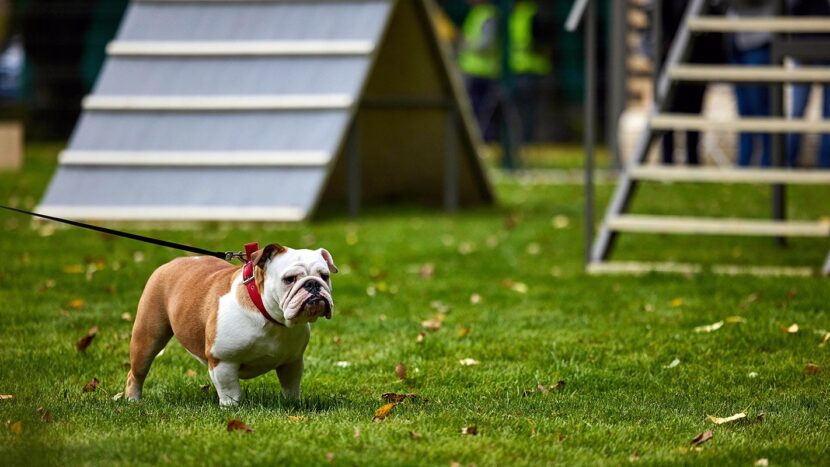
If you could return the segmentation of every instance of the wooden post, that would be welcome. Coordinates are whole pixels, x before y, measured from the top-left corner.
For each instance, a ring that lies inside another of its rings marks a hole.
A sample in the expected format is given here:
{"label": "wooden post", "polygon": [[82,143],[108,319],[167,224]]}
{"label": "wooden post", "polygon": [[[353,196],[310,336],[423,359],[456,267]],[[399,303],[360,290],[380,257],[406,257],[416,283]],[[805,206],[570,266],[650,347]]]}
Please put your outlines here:
{"label": "wooden post", "polygon": [[17,122],[2,122],[0,125],[0,171],[17,171],[22,167],[23,157],[23,128],[21,123]]}

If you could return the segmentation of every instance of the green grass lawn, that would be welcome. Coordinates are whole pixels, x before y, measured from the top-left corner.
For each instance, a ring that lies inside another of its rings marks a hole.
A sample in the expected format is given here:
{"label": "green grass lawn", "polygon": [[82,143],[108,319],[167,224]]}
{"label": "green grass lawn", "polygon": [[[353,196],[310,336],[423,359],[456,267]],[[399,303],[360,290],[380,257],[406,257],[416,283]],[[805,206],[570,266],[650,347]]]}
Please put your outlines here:
{"label": "green grass lawn", "polygon": [[[337,304],[333,320],[315,323],[306,359],[303,401],[296,405],[282,400],[274,374],[243,382],[245,401],[237,408],[220,410],[206,371],[174,341],[156,361],[139,404],[111,400],[124,387],[131,323],[121,316],[134,311],[144,283],[155,267],[177,256],[177,252],[75,229],[52,229],[0,211],[0,393],[15,396],[0,402],[0,457],[3,465],[222,464],[406,464],[461,465],[562,464],[686,463],[751,465],[764,457],[772,464],[828,464],[830,423],[830,344],[818,345],[830,326],[830,283],[827,279],[665,275],[591,277],[582,274],[581,186],[526,185],[508,180],[498,183],[499,206],[449,215],[413,208],[369,212],[360,220],[331,219],[305,225],[243,227],[211,223],[192,228],[138,231],[212,249],[236,249],[249,240],[329,248],[342,270],[333,279]],[[783,250],[767,239],[630,236],[623,237],[614,258],[715,263],[820,266],[830,246],[828,240],[794,240]],[[635,212],[766,216],[769,203],[768,188],[675,186],[656,184],[643,187],[634,206]],[[58,146],[31,146],[24,172],[0,175],[0,202],[32,207],[46,186]],[[830,189],[798,188],[788,197],[793,217],[811,219],[830,214]],[[401,402],[383,422],[371,420],[388,392],[419,394],[418,400]],[[84,354],[74,344],[94,325],[100,331]],[[443,319],[441,328],[418,341],[424,319]],[[748,418],[715,426],[706,415],[723,417],[746,411]],[[254,432],[227,432],[228,420],[242,419]],[[714,439],[692,450],[690,439],[710,429]],[[695,332],[695,327],[729,321],[714,332]],[[101,381],[96,391],[84,393],[81,388],[94,377]],[[402,381],[394,369],[400,361],[408,368]],[[605,201],[613,188],[605,184],[597,193]],[[462,428],[475,426],[478,435],[462,435]],[[808,362],[820,367],[815,375],[804,370]],[[458,362],[469,357],[480,364],[465,367]],[[43,422],[39,407],[49,412],[52,422]],[[797,322],[796,334],[781,330]],[[561,379],[565,387],[547,389]]]}

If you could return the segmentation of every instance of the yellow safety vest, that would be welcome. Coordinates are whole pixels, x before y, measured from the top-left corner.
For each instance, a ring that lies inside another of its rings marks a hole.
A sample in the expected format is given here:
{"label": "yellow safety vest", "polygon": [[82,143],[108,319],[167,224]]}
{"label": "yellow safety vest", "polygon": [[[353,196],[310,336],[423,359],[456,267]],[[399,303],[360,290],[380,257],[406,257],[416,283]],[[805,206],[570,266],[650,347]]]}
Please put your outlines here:
{"label": "yellow safety vest", "polygon": [[510,20],[509,28],[511,43],[511,69],[518,74],[538,74],[542,75],[550,73],[552,68],[550,61],[547,57],[534,52],[534,44],[532,27],[533,19],[537,12],[537,7],[534,1],[518,1],[514,8]]}
{"label": "yellow safety vest", "polygon": [[473,7],[468,14],[462,26],[463,42],[459,57],[459,64],[464,73],[474,76],[486,78],[494,78],[500,76],[500,53],[498,41],[494,39],[488,47],[482,49],[484,38],[482,33],[487,21],[495,21],[497,17],[497,9],[491,4],[480,4]]}

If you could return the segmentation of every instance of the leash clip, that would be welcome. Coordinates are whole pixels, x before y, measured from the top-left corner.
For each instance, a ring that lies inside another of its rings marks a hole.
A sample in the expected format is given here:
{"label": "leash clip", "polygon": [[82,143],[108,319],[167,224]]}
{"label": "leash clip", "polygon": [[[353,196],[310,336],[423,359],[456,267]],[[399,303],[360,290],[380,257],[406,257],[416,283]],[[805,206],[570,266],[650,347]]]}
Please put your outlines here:
{"label": "leash clip", "polygon": [[225,260],[230,262],[234,259],[239,259],[243,261],[244,263],[245,258],[245,254],[242,252],[225,251]]}

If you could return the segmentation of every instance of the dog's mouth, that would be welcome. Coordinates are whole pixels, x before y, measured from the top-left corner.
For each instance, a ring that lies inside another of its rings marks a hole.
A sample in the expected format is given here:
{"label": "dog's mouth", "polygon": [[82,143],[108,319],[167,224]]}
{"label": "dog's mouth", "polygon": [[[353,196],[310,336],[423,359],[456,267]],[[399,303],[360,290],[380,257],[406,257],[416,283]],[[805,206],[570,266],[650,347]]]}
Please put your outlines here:
{"label": "dog's mouth", "polygon": [[332,316],[332,307],[330,302],[322,296],[315,295],[310,297],[303,303],[302,310],[311,317],[324,317],[330,320]]}

